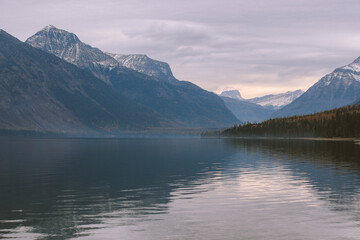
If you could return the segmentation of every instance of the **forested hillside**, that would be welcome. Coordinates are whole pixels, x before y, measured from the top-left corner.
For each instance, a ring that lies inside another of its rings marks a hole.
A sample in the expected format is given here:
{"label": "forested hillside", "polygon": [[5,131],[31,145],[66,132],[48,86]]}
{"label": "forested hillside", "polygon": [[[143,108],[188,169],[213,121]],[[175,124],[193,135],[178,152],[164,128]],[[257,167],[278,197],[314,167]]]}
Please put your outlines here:
{"label": "forested hillside", "polygon": [[233,127],[220,132],[211,132],[203,133],[203,136],[217,135],[226,136],[234,136],[245,137],[249,136],[264,137],[360,137],[360,104],[357,105],[344,107],[309,115],[286,117],[288,118],[280,118],[272,119],[259,123],[249,123],[242,125],[236,125]]}

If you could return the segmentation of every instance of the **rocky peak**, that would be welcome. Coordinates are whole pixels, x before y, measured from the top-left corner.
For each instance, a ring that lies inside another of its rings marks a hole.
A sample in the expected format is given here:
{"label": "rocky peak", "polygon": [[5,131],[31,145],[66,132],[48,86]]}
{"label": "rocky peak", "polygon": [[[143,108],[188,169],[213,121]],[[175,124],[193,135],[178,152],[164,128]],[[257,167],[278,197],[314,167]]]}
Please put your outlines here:
{"label": "rocky peak", "polygon": [[114,58],[123,66],[134,70],[142,73],[159,79],[167,82],[174,83],[179,82],[173,75],[170,67],[168,63],[156,60],[151,58],[144,54],[131,54],[127,55],[123,54],[117,54],[107,53]]}
{"label": "rocky peak", "polygon": [[48,25],[34,35],[25,41],[28,43],[31,43],[31,45],[39,44],[43,43],[44,44],[46,40],[51,42],[53,45],[55,42],[59,45],[63,45],[63,47],[72,43],[75,44],[75,43],[79,43],[81,42],[78,37],[74,34],[64,30],[56,28],[56,27],[52,25]]}
{"label": "rocky peak", "polygon": [[48,31],[52,29],[58,29],[53,25],[50,24],[46,26],[42,29]]}
{"label": "rocky peak", "polygon": [[360,57],[356,59],[351,63],[339,69],[347,70],[350,70],[358,73],[359,75],[360,71]]}
{"label": "rocky peak", "polygon": [[360,58],[356,58],[352,63],[336,69],[322,78],[297,99],[290,104],[279,110],[274,116],[278,117],[307,114],[323,111],[345,106],[345,105],[352,104],[360,98]]}
{"label": "rocky peak", "polygon": [[[79,67],[93,70],[96,76],[100,77],[100,73],[97,75],[98,67],[99,66],[111,69],[119,65],[119,63],[114,59],[100,50],[92,47],[80,41],[80,39],[74,34],[64,30],[55,27],[51,25],[44,28],[26,40],[26,42],[32,46],[52,54],[69,62],[78,66]],[[106,81],[106,79],[102,79]]]}
{"label": "rocky peak", "polygon": [[328,74],[318,81],[318,82],[313,86],[317,88],[324,86],[328,86],[332,84],[339,85],[349,86],[355,81],[360,82],[360,57],[359,57],[349,64],[338,68],[333,71],[332,73]]}
{"label": "rocky peak", "polygon": [[360,63],[360,55],[358,58],[354,60],[354,63]]}
{"label": "rocky peak", "polygon": [[220,95],[220,96],[227,97],[240,100],[243,100],[243,98],[238,90],[229,90],[227,91],[223,91]]}

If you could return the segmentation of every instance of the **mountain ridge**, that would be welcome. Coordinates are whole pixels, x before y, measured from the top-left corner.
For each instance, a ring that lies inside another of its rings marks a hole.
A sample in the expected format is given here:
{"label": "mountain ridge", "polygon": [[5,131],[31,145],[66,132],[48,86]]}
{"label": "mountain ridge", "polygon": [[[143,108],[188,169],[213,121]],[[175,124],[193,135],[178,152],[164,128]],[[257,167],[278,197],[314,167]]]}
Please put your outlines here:
{"label": "mountain ridge", "polygon": [[[195,85],[189,82],[183,81],[179,81],[174,84],[162,80],[136,71],[123,66],[113,58],[100,50],[84,43],[72,41],[74,34],[53,27],[48,29],[43,29],[27,39],[27,43],[71,62],[79,67],[92,73],[103,80],[117,91],[128,98],[153,110],[166,119],[174,123],[174,126],[183,127],[209,127],[228,126],[238,122],[235,116],[226,107],[223,101],[216,94],[206,91]],[[56,47],[52,47],[53,43]]]}
{"label": "mountain ridge", "polygon": [[97,77],[103,80],[108,84],[111,84],[108,79],[104,77],[102,73],[105,70],[100,67],[102,66],[106,66],[110,68],[116,67],[120,67],[118,62],[110,56],[106,55],[100,50],[82,42],[75,34],[62,29],[59,29],[52,25],[48,25],[27,39],[25,43],[29,44],[34,47],[55,55],[81,68],[88,68]]}
{"label": "mountain ridge", "polygon": [[284,93],[276,94],[271,94],[260,97],[250,98],[252,99],[247,99],[247,101],[258,104],[269,109],[276,110],[277,110],[289,104],[304,93],[301,89],[297,89],[299,90],[292,91],[288,91]]}
{"label": "mountain ridge", "polygon": [[132,129],[142,129],[152,127],[169,126],[164,119],[151,110],[134,102],[119,94],[108,85],[88,72],[51,54],[47,53],[22,42],[4,31],[0,31],[0,129],[45,131],[69,133],[79,133],[114,132]]}
{"label": "mountain ridge", "polygon": [[123,66],[134,70],[153,77],[157,78],[170,83],[175,83],[179,81],[174,77],[170,67],[168,63],[153,59],[144,54],[122,54],[106,53],[112,57],[116,60]]}
{"label": "mountain ridge", "polygon": [[274,113],[273,117],[284,117],[288,116],[310,114],[328,110],[345,106],[353,103],[360,98],[360,56],[350,64],[337,68],[331,73],[327,74],[312,86],[302,95],[291,103]]}

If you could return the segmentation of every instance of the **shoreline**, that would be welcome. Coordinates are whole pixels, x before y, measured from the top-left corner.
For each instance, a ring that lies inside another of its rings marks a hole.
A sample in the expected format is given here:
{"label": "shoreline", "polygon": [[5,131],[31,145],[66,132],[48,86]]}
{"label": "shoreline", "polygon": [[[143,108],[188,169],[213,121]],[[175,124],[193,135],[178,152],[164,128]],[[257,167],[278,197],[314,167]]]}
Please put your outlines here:
{"label": "shoreline", "polygon": [[210,138],[229,139],[252,139],[271,140],[300,140],[319,141],[352,141],[356,144],[359,144],[360,146],[360,138],[344,138],[338,137],[334,138],[314,137],[246,137],[228,136],[202,136],[202,138]]}

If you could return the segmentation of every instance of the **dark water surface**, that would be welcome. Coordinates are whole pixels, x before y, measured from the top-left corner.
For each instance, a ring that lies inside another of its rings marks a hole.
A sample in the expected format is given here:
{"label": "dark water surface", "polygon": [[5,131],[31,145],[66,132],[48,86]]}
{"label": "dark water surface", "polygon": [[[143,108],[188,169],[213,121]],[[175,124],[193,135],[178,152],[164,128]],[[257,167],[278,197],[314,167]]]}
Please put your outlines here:
{"label": "dark water surface", "polygon": [[294,140],[247,140],[182,138],[178,139],[40,139],[0,138],[0,239],[124,239],[128,240],[167,239],[265,239],[269,240],[315,239],[360,239],[360,146],[350,142],[337,142]]}

